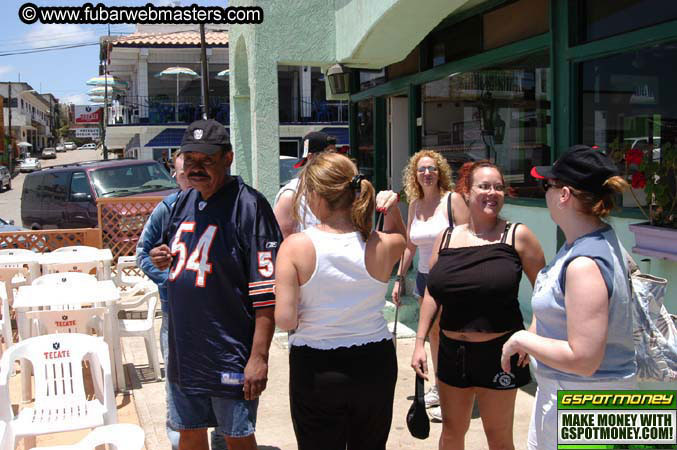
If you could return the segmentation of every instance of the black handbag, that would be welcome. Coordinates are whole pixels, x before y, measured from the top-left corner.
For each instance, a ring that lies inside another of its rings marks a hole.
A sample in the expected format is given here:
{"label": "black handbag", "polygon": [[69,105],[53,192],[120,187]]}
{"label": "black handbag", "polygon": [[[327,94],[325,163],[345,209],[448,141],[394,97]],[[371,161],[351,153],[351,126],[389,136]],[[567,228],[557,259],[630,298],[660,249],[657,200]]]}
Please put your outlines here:
{"label": "black handbag", "polygon": [[415,397],[406,417],[407,426],[412,436],[418,439],[425,439],[429,436],[430,428],[429,418],[426,410],[424,396],[424,379],[416,375],[415,388]]}

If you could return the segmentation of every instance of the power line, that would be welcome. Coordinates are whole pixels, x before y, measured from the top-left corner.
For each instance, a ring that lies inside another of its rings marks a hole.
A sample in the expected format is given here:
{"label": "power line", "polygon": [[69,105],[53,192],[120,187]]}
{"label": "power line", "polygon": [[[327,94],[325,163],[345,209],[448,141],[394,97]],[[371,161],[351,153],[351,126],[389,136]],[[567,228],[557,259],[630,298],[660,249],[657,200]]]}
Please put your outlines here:
{"label": "power line", "polygon": [[0,57],[7,56],[20,55],[25,54],[40,53],[52,51],[69,49],[82,47],[99,45],[98,41],[97,43],[91,43],[70,45],[60,46],[47,47],[43,49],[37,50],[30,50],[24,51],[10,52],[0,53]]}

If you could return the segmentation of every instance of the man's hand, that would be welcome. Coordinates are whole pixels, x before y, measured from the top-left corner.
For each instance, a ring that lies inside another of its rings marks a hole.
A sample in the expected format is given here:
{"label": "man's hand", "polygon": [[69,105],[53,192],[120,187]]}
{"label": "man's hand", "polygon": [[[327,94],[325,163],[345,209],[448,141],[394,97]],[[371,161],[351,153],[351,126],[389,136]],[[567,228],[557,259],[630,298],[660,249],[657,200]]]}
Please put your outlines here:
{"label": "man's hand", "polygon": [[172,260],[171,252],[169,247],[165,243],[150,250],[149,254],[151,261],[155,267],[161,270],[164,270],[170,267]]}
{"label": "man's hand", "polygon": [[267,383],[268,364],[267,359],[261,356],[252,355],[248,361],[244,371],[244,386],[243,388],[245,400],[254,400],[258,398],[266,387]]}

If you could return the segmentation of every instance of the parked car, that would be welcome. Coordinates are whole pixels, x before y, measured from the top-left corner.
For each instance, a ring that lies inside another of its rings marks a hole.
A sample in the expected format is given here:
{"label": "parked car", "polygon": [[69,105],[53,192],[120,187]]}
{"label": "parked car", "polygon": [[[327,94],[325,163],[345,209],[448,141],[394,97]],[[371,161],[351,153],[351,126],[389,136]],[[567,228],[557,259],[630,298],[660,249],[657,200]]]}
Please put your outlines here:
{"label": "parked car", "polygon": [[41,157],[43,158],[41,159],[55,159],[56,157],[56,149],[51,147],[48,147],[43,149]]}
{"label": "parked car", "polygon": [[[7,221],[1,218],[0,219],[0,232],[13,231],[27,231],[26,229],[15,225],[14,220],[11,220]],[[2,246],[5,247],[6,245]],[[4,241],[3,244],[5,244]]]}
{"label": "parked car", "polygon": [[77,148],[77,150],[95,150],[97,147],[98,146],[94,143],[87,143],[89,144],[84,144],[84,145]]}
{"label": "parked car", "polygon": [[65,150],[75,150],[77,147],[75,143],[70,141],[68,142],[64,142],[64,146]]}
{"label": "parked car", "polygon": [[21,172],[32,172],[37,171],[41,169],[41,165],[40,161],[36,158],[32,157],[26,157],[20,164],[19,168]]}
{"label": "parked car", "polygon": [[11,188],[11,175],[7,167],[5,166],[0,166],[0,188],[3,190],[10,190]]}
{"label": "parked car", "polygon": [[[21,216],[23,226],[32,229],[55,228],[89,228],[98,226],[96,201],[101,198],[150,195],[165,196],[179,188],[158,162],[146,160],[137,160],[121,159],[117,160],[86,162],[54,166],[26,176],[23,186],[21,201]],[[137,239],[146,219],[145,215],[121,207],[118,211],[119,216],[119,229],[129,234],[131,240]]]}
{"label": "parked car", "polygon": [[65,152],[66,150],[65,146],[64,144],[60,144],[56,146],[56,152]]}
{"label": "parked car", "polygon": [[287,183],[297,175],[300,170],[293,167],[298,160],[298,158],[282,155],[284,156],[280,156],[279,163],[279,176],[280,188],[287,184]]}

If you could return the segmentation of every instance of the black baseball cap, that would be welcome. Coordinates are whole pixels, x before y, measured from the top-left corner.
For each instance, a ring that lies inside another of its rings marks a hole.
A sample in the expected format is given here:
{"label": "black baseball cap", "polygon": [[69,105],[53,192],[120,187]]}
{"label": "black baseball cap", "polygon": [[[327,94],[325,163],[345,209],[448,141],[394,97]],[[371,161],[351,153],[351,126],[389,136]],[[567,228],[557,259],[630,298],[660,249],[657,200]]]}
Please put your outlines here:
{"label": "black baseball cap", "polygon": [[311,153],[319,153],[325,150],[327,146],[334,145],[336,144],[336,139],[335,137],[323,132],[313,131],[305,135],[303,139],[304,147],[303,157],[294,165],[294,168],[301,168],[307,161],[308,155]]}
{"label": "black baseball cap", "polygon": [[212,119],[200,120],[194,122],[189,125],[184,134],[181,145],[180,152],[200,152],[205,154],[212,155],[221,150],[227,151],[231,149],[229,135],[224,126],[218,122]]}
{"label": "black baseball cap", "polygon": [[531,169],[531,174],[534,178],[541,179],[549,178],[559,180],[574,188],[593,193],[601,193],[607,179],[618,174],[618,170],[610,158],[605,155],[601,149],[594,149],[584,145],[577,145],[572,147],[551,166],[536,166]]}

